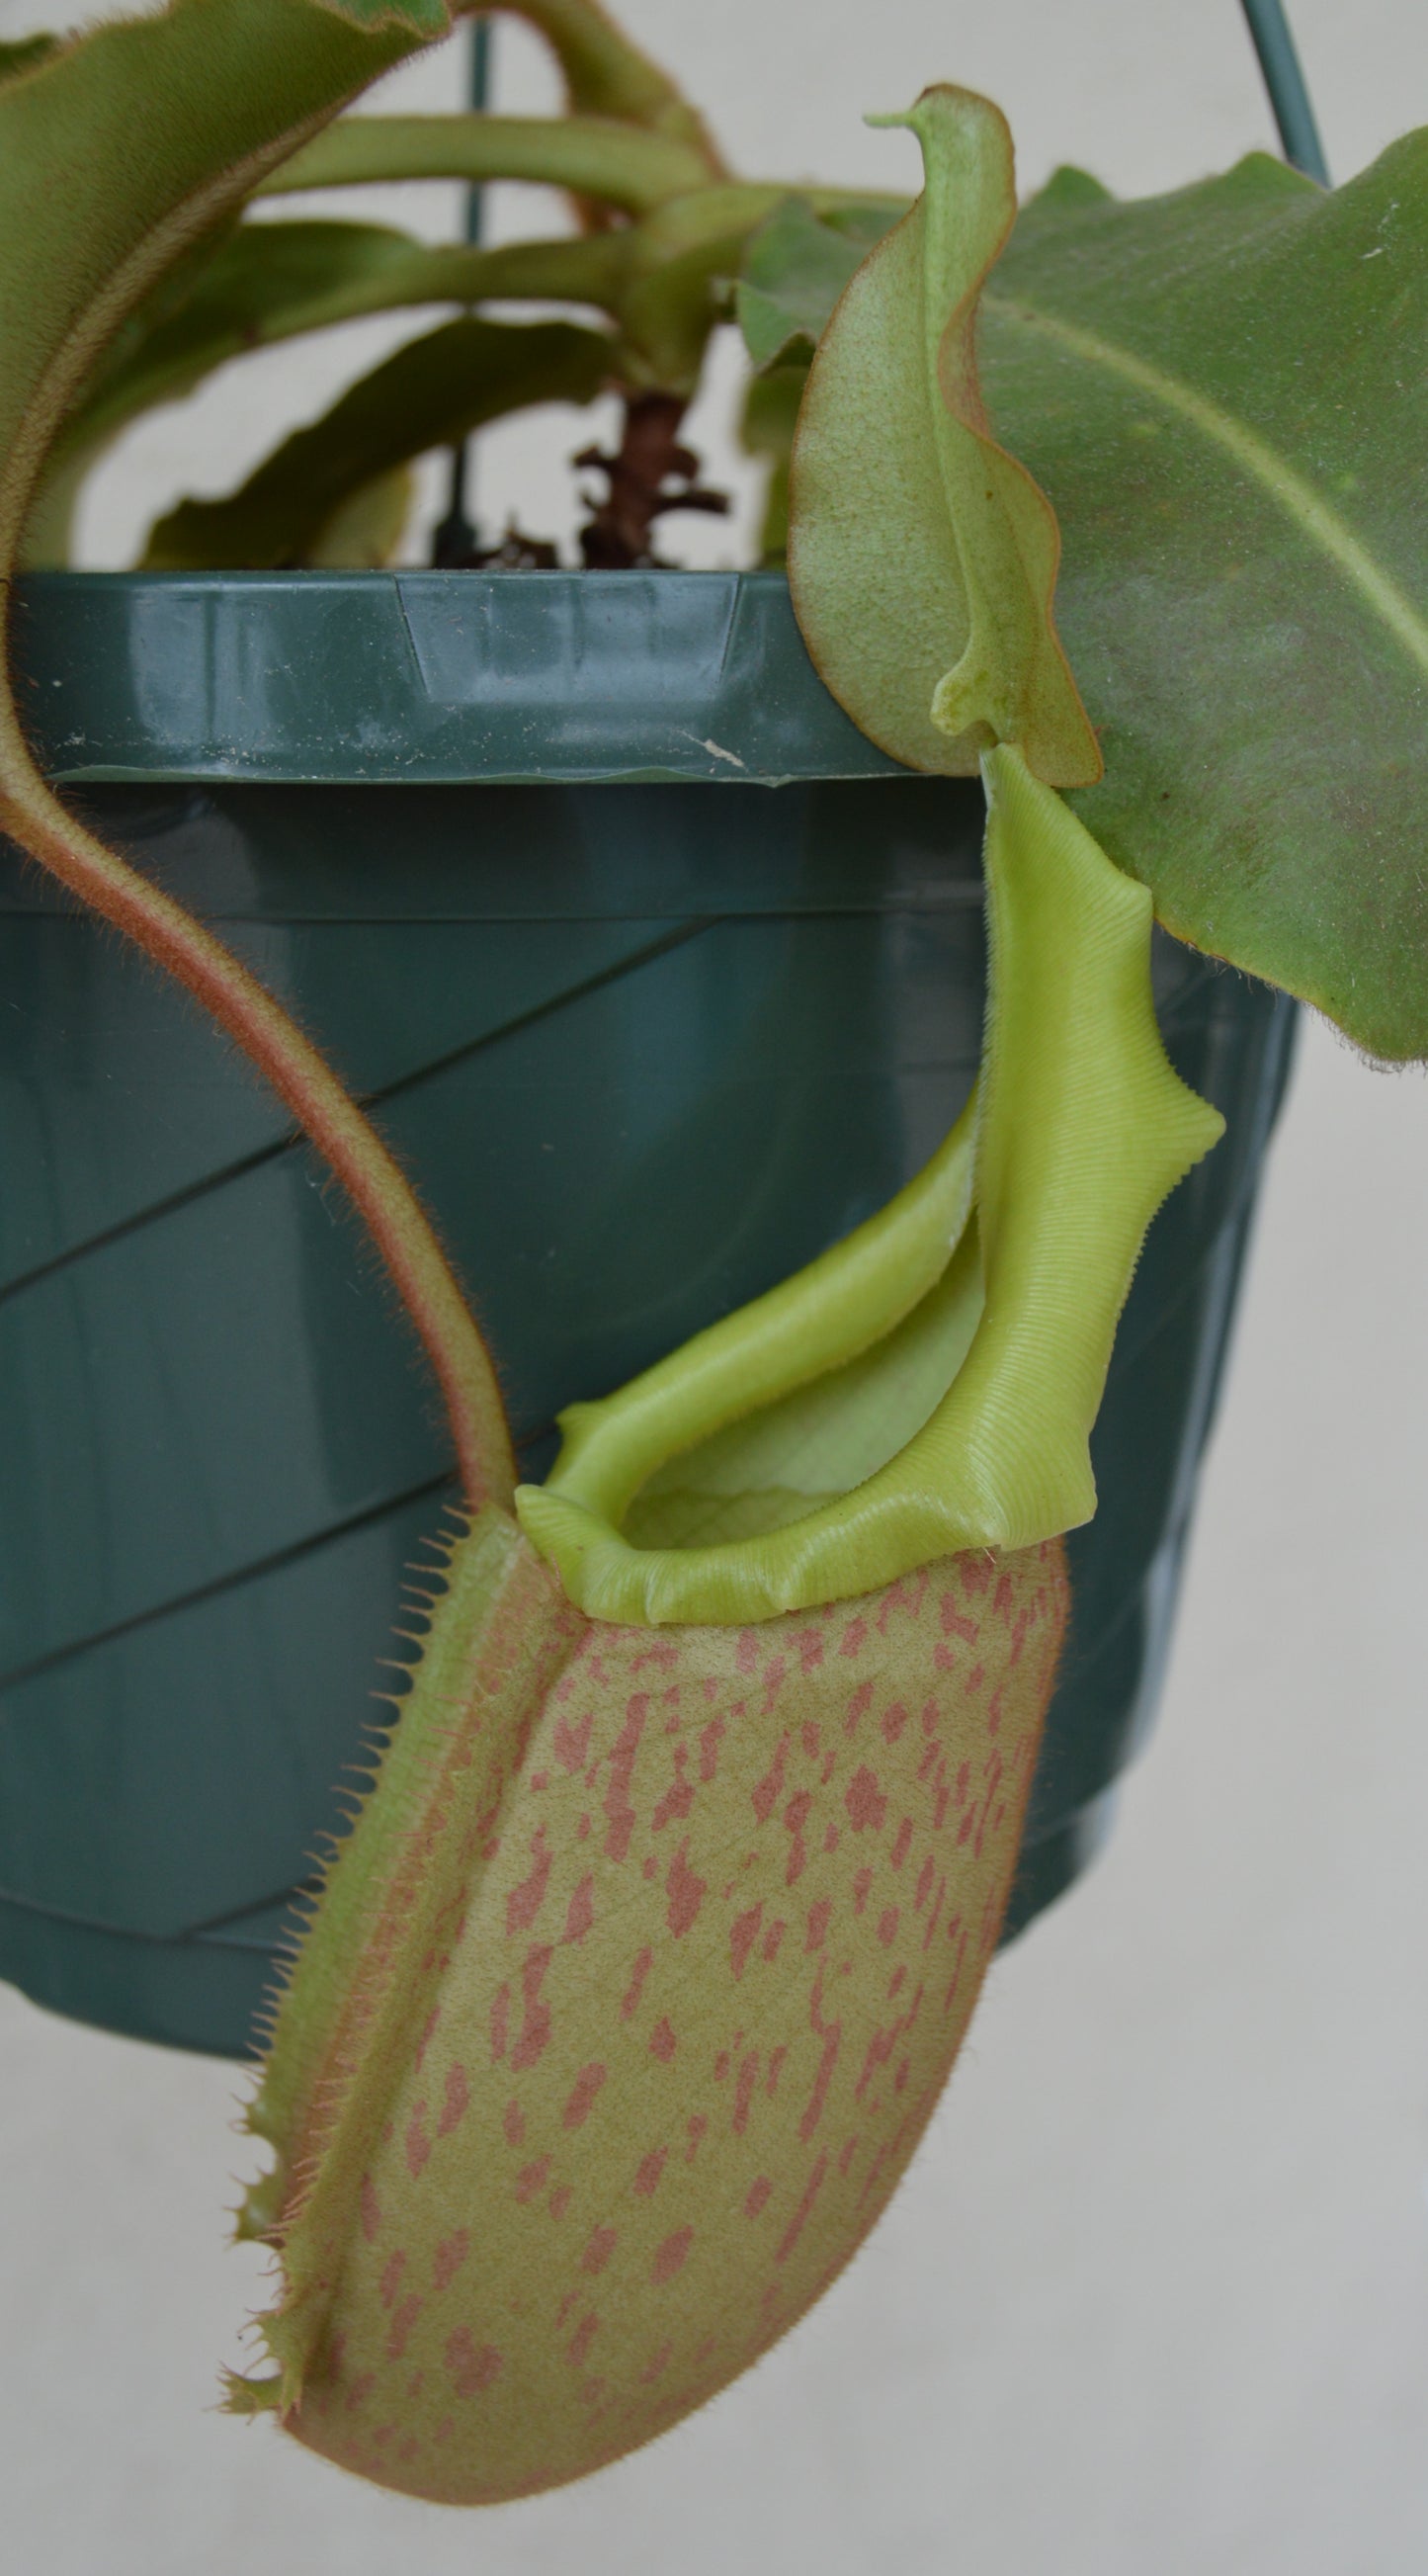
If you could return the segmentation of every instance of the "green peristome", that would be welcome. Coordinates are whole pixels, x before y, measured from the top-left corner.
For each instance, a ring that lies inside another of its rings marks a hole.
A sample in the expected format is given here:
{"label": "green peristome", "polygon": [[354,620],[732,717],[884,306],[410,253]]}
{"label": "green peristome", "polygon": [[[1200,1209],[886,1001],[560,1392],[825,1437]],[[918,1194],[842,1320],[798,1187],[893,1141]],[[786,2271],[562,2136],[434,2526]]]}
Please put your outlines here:
{"label": "green peristome", "polygon": [[842,1497],[882,1469],[921,1429],[957,1374],[976,1332],[985,1304],[978,1228],[973,1216],[941,1274],[886,1337],[671,1458],[643,1484],[624,1515],[624,1533],[639,1549],[703,1547],[772,1531]]}
{"label": "green peristome", "polygon": [[612,343],[603,335],[569,323],[503,324],[465,316],[400,349],[344,393],[321,420],[292,434],[230,497],[212,501],[186,501],[155,523],[144,560],[150,569],[223,566],[258,569],[312,560],[325,528],[355,494],[427,449],[456,442],[484,423],[543,401],[590,402],[610,371]]}
{"label": "green peristome", "polygon": [[813,364],[793,450],[789,570],[799,622],[820,675],[860,728],[896,757],[922,769],[963,774],[993,742],[1017,741],[1034,773],[1053,785],[1085,784],[1099,776],[1100,755],[1051,620],[1060,539],[1049,503],[1025,469],[989,435],[977,385],[974,338],[981,287],[1015,221],[1010,133],[999,111],[971,93],[943,86],[926,91],[906,119],[923,145],[925,194],[861,267],[838,306]]}
{"label": "green peristome", "polygon": [[[1148,1222],[1164,1196],[1222,1133],[1223,1120],[1169,1069],[1155,1023],[1149,977],[1150,897],[1109,862],[1060,800],[1036,781],[1015,748],[987,756],[990,1002],[982,1078],[976,1099],[926,1170],[882,1213],[802,1273],[708,1331],[604,1402],[574,1407],[561,1419],[566,1441],[547,1485],[518,1489],[521,1524],[590,1617],[636,1623],[755,1621],[868,1591],[938,1557],[973,1548],[1022,1549],[1087,1520],[1096,1506],[1088,1445],[1120,1312]],[[952,1261],[975,1208],[981,1277]],[[875,1454],[879,1419],[906,1435],[893,1456]],[[689,1546],[702,1527],[741,1533]]]}

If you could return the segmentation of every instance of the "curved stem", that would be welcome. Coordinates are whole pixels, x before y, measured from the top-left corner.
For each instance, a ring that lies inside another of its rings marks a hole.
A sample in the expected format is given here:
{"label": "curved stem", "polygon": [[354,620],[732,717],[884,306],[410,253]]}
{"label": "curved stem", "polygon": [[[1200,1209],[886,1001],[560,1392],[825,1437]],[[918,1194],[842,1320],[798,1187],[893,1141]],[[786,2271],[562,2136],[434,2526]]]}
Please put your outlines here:
{"label": "curved stem", "polygon": [[700,154],[707,175],[726,176],[725,166],[702,118],[665,71],[637,48],[595,0],[499,0],[499,5],[536,27],[555,52],[565,78],[570,104],[576,110],[612,116],[688,144]]}
{"label": "curved stem", "polygon": [[[503,1408],[486,1348],[429,1222],[399,1168],[315,1048],[241,963],[190,916],[69,817],[34,764],[15,701],[8,628],[12,578],[22,532],[55,434],[94,364],[124,321],[184,253],[208,239],[266,176],[385,68],[425,40],[410,25],[367,34],[324,9],[289,8],[292,43],[275,96],[263,84],[273,39],[265,12],[234,5],[100,29],[64,50],[44,72],[52,122],[39,117],[29,151],[0,154],[13,212],[27,213],[39,181],[49,210],[34,259],[18,265],[5,345],[12,361],[0,382],[0,829],[186,986],[271,1083],[347,1189],[370,1228],[433,1364],[448,1409],[464,1483],[473,1504],[510,1495],[514,1472]],[[136,153],[127,120],[136,100],[165,99],[163,150]]]}
{"label": "curved stem", "polygon": [[367,1225],[435,1371],[450,1420],[467,1501],[509,1503],[515,1471],[502,1403],[485,1344],[425,1211],[397,1163],[315,1047],[241,962],[178,904],[156,889],[67,814],[34,766],[7,691],[0,703],[0,826],[77,897],[134,941],[149,959],[179,980],[271,1084],[342,1184]]}
{"label": "curved stem", "polygon": [[549,185],[637,214],[711,183],[708,163],[688,145],[609,118],[573,115],[562,118],[497,116],[484,114],[357,116],[333,124],[275,171],[255,193],[260,196],[393,180],[462,179],[474,184],[507,179]]}

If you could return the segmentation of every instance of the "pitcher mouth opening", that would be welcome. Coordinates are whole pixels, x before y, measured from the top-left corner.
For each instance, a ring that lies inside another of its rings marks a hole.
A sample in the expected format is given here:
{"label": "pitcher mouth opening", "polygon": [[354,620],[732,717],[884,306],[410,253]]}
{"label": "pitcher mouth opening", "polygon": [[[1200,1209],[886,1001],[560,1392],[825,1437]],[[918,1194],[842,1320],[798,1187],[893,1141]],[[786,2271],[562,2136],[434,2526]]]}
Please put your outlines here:
{"label": "pitcher mouth opening", "polygon": [[861,1594],[962,1549],[1028,1547],[1087,1521],[1096,1507],[1088,1445],[1118,1320],[1147,1225],[1162,1199],[1223,1133],[1223,1120],[1171,1071],[1155,1022],[1150,977],[1151,895],[1119,871],[1013,747],[986,754],[989,992],[982,1069],[972,1100],[929,1164],[886,1208],[800,1273],[709,1329],[609,1398],[562,1414],[563,1446],[547,1485],[517,1490],[520,1522],[587,1616],[618,1622],[738,1624]]}

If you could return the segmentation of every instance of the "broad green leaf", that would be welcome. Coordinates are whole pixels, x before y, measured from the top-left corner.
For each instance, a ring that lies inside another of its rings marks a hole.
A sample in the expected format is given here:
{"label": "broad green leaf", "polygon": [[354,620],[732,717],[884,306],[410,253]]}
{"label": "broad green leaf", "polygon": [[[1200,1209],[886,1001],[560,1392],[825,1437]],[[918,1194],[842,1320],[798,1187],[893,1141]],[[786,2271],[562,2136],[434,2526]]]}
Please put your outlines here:
{"label": "broad green leaf", "polygon": [[262,184],[261,195],[398,180],[461,178],[476,183],[512,179],[558,187],[637,215],[707,183],[710,175],[702,156],[686,144],[601,117],[525,118],[480,114],[383,116],[362,114],[333,125]]}
{"label": "broad green leaf", "polygon": [[423,305],[535,298],[609,305],[625,269],[629,232],[475,249],[460,245],[430,247],[388,228],[358,223],[309,221],[242,225],[158,291],[125,323],[54,445],[25,541],[28,564],[63,563],[68,557],[68,519],[81,481],[119,431],[149,407],[187,394],[218,366],[256,349],[363,315]]}
{"label": "broad green leaf", "polygon": [[805,196],[792,195],[784,201],[750,239],[735,300],[737,317],[755,368],[762,369],[797,358],[809,359],[842,293],[861,262],[907,210],[904,202],[871,201],[820,215]]}
{"label": "broad green leaf", "polygon": [[1416,133],[1332,196],[1261,155],[1220,178],[1149,203],[1098,205],[1011,244],[983,300],[982,372],[991,418],[1051,495],[1066,542],[1057,615],[1106,758],[1105,777],[1076,806],[1113,857],[1152,888],[1159,917],[1182,937],[1313,1002],[1372,1054],[1391,1059],[1428,1054],[1428,779],[1423,758],[1428,729],[1428,133]]}
{"label": "broad green leaf", "polygon": [[243,224],[180,264],[124,323],[56,441],[27,535],[26,560],[32,564],[66,561],[68,518],[77,489],[106,443],[148,406],[185,395],[216,367],[257,348],[367,314],[426,304],[546,300],[599,306],[623,322],[630,375],[667,385],[695,382],[718,307],[717,282],[776,191],[708,186],[631,225],[596,234],[511,243],[488,249],[424,244],[377,224],[312,220]]}
{"label": "broad green leaf", "polygon": [[622,265],[620,236],[564,237],[485,249],[456,244],[428,246],[399,231],[371,224],[314,220],[243,225],[220,245],[198,273],[189,292],[151,319],[143,310],[124,327],[65,438],[104,435],[139,411],[187,392],[214,368],[247,351],[358,317],[422,305],[537,299],[604,305],[617,285]]}
{"label": "broad green leaf", "polygon": [[812,368],[795,444],[789,570],[799,622],[824,681],[865,732],[897,757],[921,768],[964,774],[991,743],[1018,742],[1035,774],[1053,785],[1085,784],[1099,776],[1100,756],[1051,620],[1059,541],[1053,511],[1031,476],[989,433],[977,387],[974,342],[979,292],[1016,216],[1010,136],[998,110],[964,90],[927,90],[906,119],[922,144],[927,184],[915,207],[865,262],[838,307]]}
{"label": "broad green leaf", "polygon": [[443,0],[352,0],[343,12],[313,0],[174,0],[162,15],[99,28],[0,88],[0,575],[8,572],[49,442],[96,361],[122,321],[178,260],[221,227],[265,174],[378,75],[450,24]]}
{"label": "broad green leaf", "polygon": [[405,346],[345,392],[322,419],[291,435],[233,495],[215,501],[186,500],[154,525],[145,560],[150,569],[222,566],[257,569],[303,563],[335,512],[365,485],[435,447],[453,444],[495,418],[543,401],[589,402],[600,391],[609,373],[612,343],[600,333],[566,323],[502,324],[464,316]]}
{"label": "broad green leaf", "polygon": [[[789,469],[796,423],[813,351],[857,265],[907,210],[903,202],[871,200],[836,206],[820,191],[812,197],[786,200],[750,238],[738,294],[738,315],[756,372],[746,394],[740,433],[745,450],[773,466],[761,536],[761,562],[781,568],[787,554]],[[1090,175],[1067,166],[1017,215],[1016,240],[1108,196]]]}
{"label": "broad green leaf", "polygon": [[[736,300],[736,314],[755,368],[807,364],[856,268],[909,210],[906,199],[835,199],[834,192],[815,190],[785,197],[752,234],[746,246]],[[1064,164],[1037,195],[1017,212],[1014,238],[1019,244],[1092,204],[1110,202],[1107,190],[1088,173]]]}

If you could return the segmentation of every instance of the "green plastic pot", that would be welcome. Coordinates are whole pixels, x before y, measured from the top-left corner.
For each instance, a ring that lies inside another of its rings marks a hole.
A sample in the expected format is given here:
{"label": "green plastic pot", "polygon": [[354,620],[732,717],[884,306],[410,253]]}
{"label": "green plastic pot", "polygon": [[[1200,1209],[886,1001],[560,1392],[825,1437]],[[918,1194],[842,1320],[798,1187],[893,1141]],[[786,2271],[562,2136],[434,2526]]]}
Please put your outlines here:
{"label": "green plastic pot", "polygon": [[[815,678],[774,575],[39,576],[22,593],[18,637],[36,740],[49,770],[136,862],[205,915],[288,1000],[374,1110],[436,1212],[494,1346],[528,1472],[549,1462],[557,1410],[606,1389],[809,1258],[884,1201],[922,1162],[967,1096],[978,1054],[984,978],[979,789],[903,773],[856,733]],[[343,1202],[260,1087],[182,998],[6,851],[0,864],[0,1436],[0,1971],[49,2007],[119,2030],[226,2054],[244,2050],[291,1897],[344,1812],[410,1561],[454,1494],[448,1441],[412,1337]],[[1156,1219],[1124,1316],[1094,1448],[1101,1510],[1072,1543],[1075,1621],[1032,1801],[1010,1930],[1061,1892],[1101,1839],[1116,1778],[1152,1715],[1262,1154],[1284,1084],[1294,1014],[1283,999],[1158,935],[1154,967],[1163,1034],[1178,1071],[1226,1113],[1228,1135]]]}

